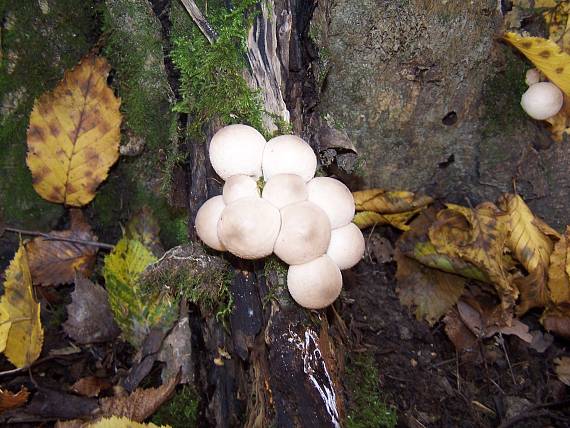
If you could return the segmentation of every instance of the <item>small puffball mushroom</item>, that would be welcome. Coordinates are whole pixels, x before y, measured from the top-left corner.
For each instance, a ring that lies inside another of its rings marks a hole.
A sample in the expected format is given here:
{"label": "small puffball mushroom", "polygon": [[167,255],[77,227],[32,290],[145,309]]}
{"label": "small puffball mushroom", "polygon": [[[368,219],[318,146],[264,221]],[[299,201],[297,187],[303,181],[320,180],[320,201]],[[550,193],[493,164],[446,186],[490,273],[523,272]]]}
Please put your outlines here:
{"label": "small puffball mushroom", "polygon": [[317,162],[315,154],[309,144],[297,136],[291,135],[282,135],[269,140],[266,145],[263,154],[262,167],[264,179],[267,181],[276,174],[295,174],[301,176],[305,182],[309,181],[315,174]]}
{"label": "small puffball mushroom", "polygon": [[525,79],[525,83],[529,86],[539,82],[540,80],[540,72],[535,68],[531,68],[526,72]]}
{"label": "small puffball mushroom", "polygon": [[246,175],[241,174],[237,175],[233,175],[227,179],[224,185],[222,194],[225,204],[228,205],[242,198],[249,197],[259,197],[259,191],[257,183],[254,179]]}
{"label": "small puffball mushroom", "polygon": [[205,244],[214,249],[220,251],[225,251],[226,249],[219,239],[217,231],[217,225],[222,213],[226,206],[221,195],[209,199],[200,207],[196,215],[195,223],[195,227],[197,235]]}
{"label": "small puffball mushroom", "polygon": [[212,166],[218,175],[224,180],[234,175],[241,174],[248,175],[257,178],[261,176],[261,164],[264,147],[266,142],[263,136],[255,129],[247,125],[235,124],[220,129],[211,139],[209,151],[209,155]]}
{"label": "small puffball mushroom", "polygon": [[354,199],[350,191],[344,184],[337,180],[329,177],[317,177],[307,183],[308,195],[308,201],[313,202],[325,211],[329,218],[333,229],[346,225],[352,221],[355,213],[355,208]]}
{"label": "small puffball mushroom", "polygon": [[290,204],[307,200],[308,194],[305,182],[299,175],[291,174],[279,174],[273,176],[266,182],[262,193],[262,197],[267,200],[280,209]]}
{"label": "small puffball mushroom", "polygon": [[356,265],[361,259],[364,254],[365,248],[365,241],[362,233],[358,227],[353,223],[349,223],[348,225],[335,229],[331,233],[331,240],[326,254],[336,263],[340,270],[348,269]]}
{"label": "small puffball mushroom", "polygon": [[274,251],[277,256],[286,263],[290,265],[296,265],[306,263],[325,254],[330,241],[331,229],[329,220],[325,212],[314,204],[306,201],[288,205],[281,209],[281,228],[274,247]]}
{"label": "small puffball mushroom", "polygon": [[237,200],[228,206],[222,211],[218,226],[218,236],[223,245],[233,254],[244,259],[258,259],[271,254],[281,226],[281,220],[279,210],[270,203],[258,197],[250,197]]}
{"label": "small puffball mushroom", "polygon": [[522,107],[528,115],[537,120],[545,120],[557,114],[563,106],[563,95],[560,89],[550,82],[540,82],[532,85],[528,88],[526,92],[522,95],[521,102]]}
{"label": "small puffball mushroom", "polygon": [[293,265],[289,267],[287,278],[287,284],[289,292],[295,301],[300,305],[309,309],[320,309],[332,304],[340,294],[342,287],[342,276],[338,267],[329,256],[325,255],[307,263],[299,265]]}

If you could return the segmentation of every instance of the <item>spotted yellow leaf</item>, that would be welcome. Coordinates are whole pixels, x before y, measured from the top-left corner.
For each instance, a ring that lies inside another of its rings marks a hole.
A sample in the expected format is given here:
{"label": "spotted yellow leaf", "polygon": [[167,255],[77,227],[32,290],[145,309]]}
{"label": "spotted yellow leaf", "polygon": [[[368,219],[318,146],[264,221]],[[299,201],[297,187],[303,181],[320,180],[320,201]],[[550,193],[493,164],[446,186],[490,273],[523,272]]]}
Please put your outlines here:
{"label": "spotted yellow leaf", "polygon": [[170,425],[158,425],[151,423],[142,423],[133,421],[125,417],[112,416],[108,418],[103,418],[96,422],[88,425],[88,428],[170,428]]}
{"label": "spotted yellow leaf", "polygon": [[32,173],[33,185],[38,194],[48,201],[74,206],[82,206],[88,203],[94,198],[97,186],[107,177],[109,168],[118,160],[119,148],[121,116],[119,111],[120,101],[107,84],[107,77],[111,67],[103,57],[89,56],[82,60],[78,66],[65,73],[64,78],[52,92],[45,93],[35,102],[27,134],[28,151],[27,164]]}
{"label": "spotted yellow leaf", "polygon": [[353,192],[356,211],[373,211],[378,213],[387,214],[401,213],[425,207],[433,201],[431,197],[420,195],[407,191],[388,191],[383,189],[374,188]]}
{"label": "spotted yellow leaf", "polygon": [[568,96],[570,96],[570,55],[562,51],[560,47],[553,41],[538,37],[524,37],[512,32],[508,32],[504,35],[504,39],[522,52],[544,75],[564,92]]}
{"label": "spotted yellow leaf", "polygon": [[4,353],[8,360],[17,367],[26,367],[35,361],[41,353],[43,341],[43,331],[40,319],[40,305],[35,299],[26,251],[23,245],[21,245],[5,273],[4,292],[0,299],[0,321],[1,325],[10,324],[5,346]]}
{"label": "spotted yellow leaf", "polygon": [[570,227],[567,227],[564,237],[556,243],[550,258],[550,264],[548,272],[548,287],[550,295],[550,298],[554,304],[570,303],[570,260],[568,252],[568,240],[570,237]]}
{"label": "spotted yellow leaf", "polygon": [[401,213],[389,214],[382,214],[372,211],[367,211],[357,212],[352,220],[361,230],[375,225],[390,225],[403,231],[409,230],[409,226],[407,224],[411,218],[422,209],[417,209],[415,210]]}

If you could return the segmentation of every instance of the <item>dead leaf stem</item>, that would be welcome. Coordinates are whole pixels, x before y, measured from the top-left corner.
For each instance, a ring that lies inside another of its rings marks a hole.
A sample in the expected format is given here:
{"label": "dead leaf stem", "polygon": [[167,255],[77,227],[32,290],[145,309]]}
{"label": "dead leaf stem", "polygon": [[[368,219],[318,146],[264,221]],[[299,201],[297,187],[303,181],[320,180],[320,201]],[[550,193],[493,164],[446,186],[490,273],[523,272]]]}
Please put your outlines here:
{"label": "dead leaf stem", "polygon": [[63,241],[68,242],[79,244],[92,246],[104,249],[113,250],[115,246],[110,244],[94,241],[69,238],[60,237],[56,237],[44,232],[26,230],[17,228],[9,227],[5,227],[5,231],[15,233],[26,235],[34,236],[38,236],[42,237],[47,240]]}

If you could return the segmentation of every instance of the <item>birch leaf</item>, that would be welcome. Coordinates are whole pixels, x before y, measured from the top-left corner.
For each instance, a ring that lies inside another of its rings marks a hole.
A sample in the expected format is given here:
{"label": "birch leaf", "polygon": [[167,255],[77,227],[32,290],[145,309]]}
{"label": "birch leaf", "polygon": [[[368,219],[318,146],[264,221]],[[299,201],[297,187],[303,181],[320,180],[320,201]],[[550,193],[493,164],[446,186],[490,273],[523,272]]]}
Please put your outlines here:
{"label": "birch leaf", "polygon": [[43,341],[43,331],[40,319],[40,305],[35,299],[26,251],[22,244],[16,254],[5,274],[4,293],[0,299],[0,323],[11,323],[5,345],[4,353],[9,361],[17,367],[26,367],[35,361],[41,353]]}
{"label": "birch leaf", "polygon": [[568,96],[570,96],[570,55],[562,51],[560,47],[553,41],[538,37],[523,37],[513,32],[509,32],[504,35],[504,39],[523,53],[544,75],[564,92]]}
{"label": "birch leaf", "polygon": [[108,171],[118,158],[119,148],[121,116],[119,111],[120,101],[107,84],[107,77],[111,67],[103,57],[87,56],[73,69],[66,72],[64,78],[53,91],[43,94],[35,103],[31,114],[27,137],[28,147],[27,164],[32,173],[34,189],[40,196],[49,201],[77,207],[87,204],[94,198],[96,189],[101,182],[107,177]]}

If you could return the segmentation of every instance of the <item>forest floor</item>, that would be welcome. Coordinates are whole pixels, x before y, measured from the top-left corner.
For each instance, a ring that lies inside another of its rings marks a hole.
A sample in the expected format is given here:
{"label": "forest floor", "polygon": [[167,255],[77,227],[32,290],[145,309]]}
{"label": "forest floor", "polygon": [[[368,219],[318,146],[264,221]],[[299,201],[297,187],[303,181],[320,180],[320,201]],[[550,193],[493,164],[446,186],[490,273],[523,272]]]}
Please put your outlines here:
{"label": "forest floor", "polygon": [[[563,351],[564,343],[556,339],[542,354],[535,351],[525,342],[513,335],[498,336],[480,341],[477,353],[459,355],[444,331],[444,324],[440,322],[431,327],[426,322],[416,320],[408,308],[401,305],[397,295],[396,263],[390,259],[396,236],[392,229],[381,228],[368,237],[366,260],[345,275],[346,289],[343,317],[356,342],[353,352],[372,353],[377,367],[380,389],[386,403],[395,407],[398,417],[398,426],[423,427],[566,427],[570,426],[570,398],[566,388],[557,378],[549,362]],[[539,326],[539,313],[530,313],[522,319],[527,325]]]}

